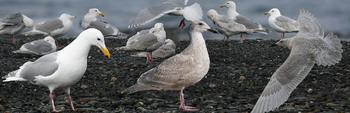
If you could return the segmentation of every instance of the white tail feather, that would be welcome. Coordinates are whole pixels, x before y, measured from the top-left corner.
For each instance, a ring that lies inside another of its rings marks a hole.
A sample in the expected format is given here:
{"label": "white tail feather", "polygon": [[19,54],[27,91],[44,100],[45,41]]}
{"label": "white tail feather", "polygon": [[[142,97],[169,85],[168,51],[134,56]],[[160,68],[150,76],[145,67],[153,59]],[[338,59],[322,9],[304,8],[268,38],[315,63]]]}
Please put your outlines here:
{"label": "white tail feather", "polygon": [[203,15],[203,13],[202,9],[198,3],[195,3],[190,6],[184,8],[183,11],[183,15],[186,20],[194,21],[195,20],[201,20]]}

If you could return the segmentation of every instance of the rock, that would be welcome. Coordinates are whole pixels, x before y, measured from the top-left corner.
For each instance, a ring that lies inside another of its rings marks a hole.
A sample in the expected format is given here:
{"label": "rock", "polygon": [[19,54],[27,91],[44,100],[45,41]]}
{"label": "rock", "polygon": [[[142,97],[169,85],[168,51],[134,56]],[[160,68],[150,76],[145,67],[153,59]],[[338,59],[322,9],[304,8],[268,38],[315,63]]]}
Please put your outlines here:
{"label": "rock", "polygon": [[111,80],[113,82],[117,81],[117,78],[116,77],[112,77]]}
{"label": "rock", "polygon": [[313,89],[309,88],[307,92],[308,93],[312,93],[313,91]]}
{"label": "rock", "polygon": [[217,86],[214,84],[210,84],[209,87],[211,88],[215,88]]}
{"label": "rock", "polygon": [[88,86],[86,85],[81,85],[81,88],[84,89],[88,88]]}
{"label": "rock", "polygon": [[86,99],[80,99],[79,102],[86,103],[90,101]]}
{"label": "rock", "polygon": [[350,92],[350,87],[346,87],[343,91],[344,93],[349,92]]}
{"label": "rock", "polygon": [[98,103],[98,101],[94,100],[92,100],[88,102],[90,105],[94,105]]}
{"label": "rock", "polygon": [[326,106],[330,107],[334,107],[336,105],[333,103],[327,103]]}
{"label": "rock", "polygon": [[244,81],[246,78],[244,76],[240,76],[239,81]]}

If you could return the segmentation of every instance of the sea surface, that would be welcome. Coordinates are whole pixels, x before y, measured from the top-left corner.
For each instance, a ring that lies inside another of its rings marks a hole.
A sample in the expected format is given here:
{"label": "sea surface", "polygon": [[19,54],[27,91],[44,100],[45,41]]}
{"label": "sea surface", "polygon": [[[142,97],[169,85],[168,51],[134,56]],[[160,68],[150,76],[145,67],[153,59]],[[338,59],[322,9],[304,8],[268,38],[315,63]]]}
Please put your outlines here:
{"label": "sea surface", "polygon": [[[0,18],[4,18],[6,15],[20,12],[33,19],[34,24],[50,19],[58,18],[63,13],[68,13],[78,17],[73,20],[73,26],[70,32],[62,38],[71,37],[76,37],[82,30],[80,26],[81,20],[90,8],[97,8],[107,16],[104,17],[98,16],[98,18],[106,21],[117,27],[121,31],[128,33],[136,32],[138,30],[127,28],[133,18],[143,9],[147,7],[165,2],[167,0],[0,0]],[[283,15],[290,17],[296,20],[299,14],[300,9],[304,9],[309,11],[315,15],[320,21],[326,36],[329,32],[333,32],[343,40],[350,40],[350,0],[236,0],[237,10],[240,14],[247,17],[253,21],[261,24],[272,31],[272,33],[266,35],[260,34],[244,35],[245,39],[279,39],[281,34],[274,31],[272,29],[268,24],[267,20],[269,16],[264,14],[264,12],[268,12],[271,8],[278,8]],[[203,20],[213,28],[213,23],[207,18],[206,13],[209,9],[215,9],[218,13],[226,15],[227,8],[220,8],[220,5],[224,4],[227,0],[189,0],[187,5],[191,5],[196,2],[200,4],[203,10]],[[141,29],[151,28],[156,22],[160,22],[164,24],[165,29],[170,28],[174,28],[178,26],[183,17],[179,16],[174,16],[166,15],[141,27]],[[188,39],[188,25],[192,22],[186,21],[186,26],[184,30],[179,29],[179,38],[184,40]],[[207,39],[223,39],[223,36],[219,34],[204,33],[204,37]],[[296,33],[288,33],[285,37],[291,37],[296,35]],[[239,40],[239,35],[238,35],[229,38]],[[30,30],[28,27],[22,32]]]}

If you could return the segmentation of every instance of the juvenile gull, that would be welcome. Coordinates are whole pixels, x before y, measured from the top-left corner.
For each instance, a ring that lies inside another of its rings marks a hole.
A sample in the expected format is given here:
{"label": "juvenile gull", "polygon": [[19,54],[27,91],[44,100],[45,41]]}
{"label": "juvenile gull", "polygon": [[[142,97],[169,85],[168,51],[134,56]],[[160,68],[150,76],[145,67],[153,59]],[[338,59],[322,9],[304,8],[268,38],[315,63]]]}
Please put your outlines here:
{"label": "juvenile gull", "polygon": [[173,15],[178,16],[183,16],[184,18],[180,23],[179,28],[180,26],[182,30],[183,29],[185,25],[184,21],[185,19],[191,21],[198,20],[202,19],[203,13],[202,9],[198,3],[195,3],[190,6],[184,6],[187,4],[188,0],[169,0],[160,5],[151,6],[144,9],[133,19],[129,26],[129,28],[135,28],[154,20],[158,18],[159,18],[165,14]]}
{"label": "juvenile gull", "polygon": [[[170,39],[166,39],[163,45],[156,50],[152,52],[152,58],[164,58],[169,57],[175,55],[175,51],[176,47],[175,42]],[[145,52],[139,52],[133,55],[130,56],[137,57],[147,57],[147,54],[149,53]]]}
{"label": "juvenile gull", "polygon": [[99,15],[103,17],[106,15],[102,13],[96,8],[91,8],[90,10],[89,8],[89,13],[86,14],[83,19],[81,24],[84,31],[85,30],[89,28],[95,28],[101,31],[104,36],[112,36],[116,37],[121,36],[125,36],[126,34],[121,32],[114,26],[108,23],[107,22],[96,18]]}
{"label": "juvenile gull", "polygon": [[8,15],[4,18],[0,20],[0,35],[10,35],[12,36],[13,44],[17,44],[15,40],[14,35],[19,33],[20,32],[26,27],[31,28],[33,25],[33,20],[23,14],[19,13],[15,13],[15,14]]}
{"label": "juvenile gull", "polygon": [[13,51],[13,53],[19,53],[28,54],[43,55],[48,54],[54,52],[56,52],[57,48],[55,42],[55,40],[50,36],[48,36],[43,39],[41,39],[26,43],[24,45],[23,44],[19,50]]}
{"label": "juvenile gull", "polygon": [[230,36],[244,33],[245,34],[250,34],[254,32],[256,32],[255,31],[251,29],[247,29],[244,25],[238,23],[231,19],[230,19],[223,15],[218,14],[214,9],[210,9],[207,13],[207,17],[212,20],[213,24],[214,24],[215,28],[220,34],[224,35],[224,39],[223,39],[224,41],[226,36],[227,37],[227,41]]}
{"label": "juvenile gull", "polygon": [[41,22],[34,26],[33,30],[23,33],[23,35],[28,36],[36,35],[51,36],[55,38],[56,40],[57,49],[63,48],[63,45],[61,48],[58,44],[57,38],[58,38],[68,33],[72,26],[72,21],[69,19],[76,18],[75,16],[72,16],[66,13],[63,13],[59,18],[51,20],[48,20],[44,22]]}
{"label": "juvenile gull", "polygon": [[298,25],[297,21],[294,20],[288,17],[281,15],[281,14],[279,10],[280,9],[274,8],[269,11],[270,12],[265,12],[264,15],[270,14],[269,19],[268,17],[268,22],[271,27],[276,31],[282,33],[281,38],[282,40],[284,37],[284,33],[297,32],[299,31]]}
{"label": "juvenile gull", "polygon": [[48,87],[50,91],[50,96],[53,112],[60,112],[61,110],[58,111],[55,109],[53,97],[52,93],[54,89],[62,88],[67,94],[72,110],[74,109],[71,99],[70,92],[70,87],[76,83],[81,79],[85,72],[87,67],[87,56],[92,45],[100,48],[106,57],[110,58],[110,54],[105,45],[104,38],[101,32],[95,29],[91,28],[82,32],[77,38],[66,47],[60,51],[45,55],[40,58],[34,62],[29,61],[25,63],[17,70],[10,72],[7,76],[2,77],[5,79],[3,82],[16,81],[28,81],[34,84],[38,85],[42,85]]}
{"label": "juvenile gull", "polygon": [[[262,25],[258,23],[253,22],[247,18],[241,15],[237,12],[236,11],[236,4],[232,1],[227,1],[226,3],[220,6],[221,8],[226,7],[228,8],[227,13],[228,18],[233,20],[237,23],[244,25],[247,29],[250,29],[254,31],[255,32],[265,34],[270,33],[270,31],[266,28],[262,27]],[[241,33],[241,34],[240,42],[238,43],[243,43],[243,33]]]}
{"label": "juvenile gull", "polygon": [[189,33],[190,33],[191,42],[189,46],[179,54],[176,55],[166,60],[159,65],[152,69],[142,74],[138,80],[136,84],[121,92],[124,93],[133,93],[138,91],[149,90],[180,90],[180,100],[181,104],[180,107],[185,111],[195,111],[200,110],[189,106],[185,106],[183,91],[184,88],[192,85],[200,81],[207,73],[209,69],[210,62],[209,57],[204,38],[203,39],[202,32],[211,31],[210,27],[206,23],[202,21],[197,20],[192,22]]}
{"label": "juvenile gull", "polygon": [[318,19],[308,11],[301,10],[297,21],[299,25],[299,31],[297,35],[291,38],[282,39],[276,43],[277,45],[291,49],[291,53],[286,60],[276,71],[271,77],[269,82],[262,93],[254,107],[251,113],[260,113],[267,112],[273,110],[277,108],[281,105],[287,100],[291,93],[302,81],[307,75],[315,64],[325,66],[330,66],[340,62],[342,55],[342,46],[337,36],[330,32],[324,39],[324,32],[322,28]]}
{"label": "juvenile gull", "polygon": [[148,52],[147,58],[147,62],[152,62],[150,61],[154,60],[152,56],[152,52],[162,46],[166,38],[166,33],[164,30],[163,24],[161,23],[156,23],[153,28],[145,30],[140,31],[135,35],[129,38],[127,42],[126,46],[114,48],[117,50],[122,51],[141,52]]}

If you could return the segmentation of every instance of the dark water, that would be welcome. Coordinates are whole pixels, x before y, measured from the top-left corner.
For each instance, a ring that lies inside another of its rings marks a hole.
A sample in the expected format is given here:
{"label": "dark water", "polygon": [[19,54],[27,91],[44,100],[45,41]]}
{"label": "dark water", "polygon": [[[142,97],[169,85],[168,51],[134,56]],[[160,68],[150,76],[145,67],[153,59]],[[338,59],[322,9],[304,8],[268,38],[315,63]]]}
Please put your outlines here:
{"label": "dark water", "polygon": [[[132,19],[144,8],[150,6],[163,3],[166,0],[87,0],[0,0],[0,18],[2,18],[9,14],[20,12],[26,15],[34,20],[34,24],[50,19],[58,18],[63,13],[68,13],[77,17],[76,19],[72,19],[73,23],[73,27],[69,33],[62,37],[76,37],[82,30],[80,26],[80,22],[85,14],[87,13],[89,8],[97,8],[107,16],[103,17],[97,17],[112,24],[122,31],[127,32],[131,32],[132,30],[127,28]],[[237,11],[241,14],[262,25],[272,30],[267,22],[268,16],[263,14],[273,8],[279,8],[282,14],[297,20],[300,9],[306,9],[315,15],[320,21],[325,33],[334,32],[343,40],[349,40],[350,18],[350,0],[236,0],[237,7]],[[220,8],[220,5],[224,4],[227,0],[189,0],[188,5],[190,5],[196,2],[200,4],[203,10],[203,20],[211,26],[213,26],[212,22],[206,17],[206,12],[210,9],[214,9],[218,11],[218,13],[226,15],[227,8]],[[182,18],[173,16],[166,15],[158,19],[143,26],[142,28],[148,28],[153,26],[157,22],[162,22],[166,28],[175,27],[177,26]],[[244,35],[245,39],[257,39],[261,38],[266,39],[279,39],[280,34],[274,31],[267,35],[258,34],[248,35]],[[222,39],[224,36],[208,33],[204,33],[205,37],[210,37],[210,39]],[[181,39],[188,39],[187,30],[180,30],[181,35],[180,36]],[[295,35],[295,33],[290,33],[285,35],[287,37],[291,37]],[[229,39],[238,39],[239,35],[233,36]],[[190,21],[186,21],[187,25],[189,25]],[[27,28],[23,31],[31,30]]]}

